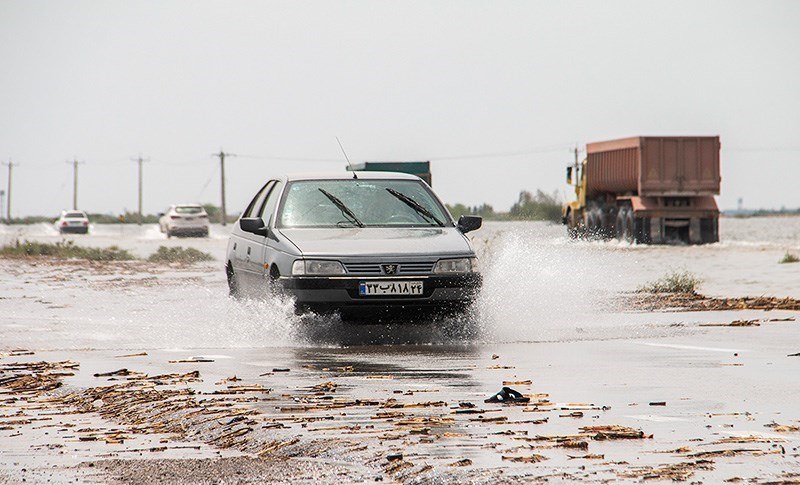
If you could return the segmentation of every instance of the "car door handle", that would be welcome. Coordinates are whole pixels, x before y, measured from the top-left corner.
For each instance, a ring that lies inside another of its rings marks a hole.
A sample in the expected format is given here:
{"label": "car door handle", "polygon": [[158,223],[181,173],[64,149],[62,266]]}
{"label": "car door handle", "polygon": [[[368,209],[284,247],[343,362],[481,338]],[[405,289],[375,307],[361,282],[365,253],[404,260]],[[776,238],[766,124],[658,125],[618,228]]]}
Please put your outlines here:
{"label": "car door handle", "polygon": [[249,256],[251,253],[251,247],[248,246],[247,249],[247,255]]}

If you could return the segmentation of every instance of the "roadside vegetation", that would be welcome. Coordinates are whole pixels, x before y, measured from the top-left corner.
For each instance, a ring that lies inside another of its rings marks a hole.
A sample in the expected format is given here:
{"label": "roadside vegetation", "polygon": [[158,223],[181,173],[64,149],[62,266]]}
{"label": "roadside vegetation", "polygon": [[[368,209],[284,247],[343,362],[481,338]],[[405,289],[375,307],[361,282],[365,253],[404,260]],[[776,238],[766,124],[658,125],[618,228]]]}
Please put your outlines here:
{"label": "roadside vegetation", "polygon": [[[137,212],[126,211],[124,214],[118,214],[86,213],[91,224],[137,224],[139,220]],[[30,216],[19,218],[11,218],[10,221],[2,220],[0,222],[4,222],[16,225],[25,225],[43,223],[51,224],[55,222],[59,215],[54,216]],[[208,204],[202,204],[209,216],[209,220],[213,223],[217,223],[221,222],[221,210],[217,205]],[[143,214],[142,219],[142,224],[153,224],[158,223],[160,217],[156,214]],[[227,214],[226,221],[230,223],[235,222],[238,218],[238,214]]]}
{"label": "roadside vegetation", "polygon": [[198,250],[194,248],[172,247],[160,246],[157,251],[148,258],[148,261],[153,262],[178,263],[192,263],[204,261],[210,261],[214,259],[210,254]]}
{"label": "roadside vegetation", "polygon": [[0,248],[0,255],[6,257],[32,257],[43,256],[64,259],[83,259],[93,261],[121,261],[136,259],[129,252],[116,246],[104,248],[98,248],[77,246],[71,241],[64,241],[53,243],[45,243],[26,241],[21,242],[19,240]]}
{"label": "roadside vegetation", "polygon": [[666,293],[673,294],[696,294],[696,291],[702,281],[699,277],[688,271],[673,271],[656,280],[639,287],[637,291],[647,293],[662,294]]}
{"label": "roadside vegetation", "polygon": [[[0,247],[0,257],[13,258],[25,258],[46,257],[58,259],[77,259],[93,261],[129,261],[138,259],[128,251],[115,246],[101,248],[87,247],[75,245],[73,241],[62,241],[54,243],[47,243],[15,240],[15,242]],[[214,259],[211,255],[193,248],[171,247],[160,246],[157,251],[146,260],[155,263],[193,263],[205,261],[210,261]]]}
{"label": "roadside vegetation", "polygon": [[795,216],[800,215],[800,208],[786,208],[784,207],[780,209],[767,209],[745,210],[726,211],[722,214],[729,217],[740,218],[763,217]]}
{"label": "roadside vegetation", "polygon": [[787,251],[783,257],[783,258],[778,262],[782,264],[789,263],[793,263],[800,262],[800,257],[794,254]]}
{"label": "roadside vegetation", "polygon": [[520,192],[517,202],[506,212],[495,212],[493,207],[485,203],[479,206],[469,207],[460,203],[446,206],[456,220],[462,215],[478,215],[487,220],[509,221],[516,220],[530,220],[560,222],[561,218],[561,202],[556,192],[550,195],[538,189],[535,193],[524,191]]}

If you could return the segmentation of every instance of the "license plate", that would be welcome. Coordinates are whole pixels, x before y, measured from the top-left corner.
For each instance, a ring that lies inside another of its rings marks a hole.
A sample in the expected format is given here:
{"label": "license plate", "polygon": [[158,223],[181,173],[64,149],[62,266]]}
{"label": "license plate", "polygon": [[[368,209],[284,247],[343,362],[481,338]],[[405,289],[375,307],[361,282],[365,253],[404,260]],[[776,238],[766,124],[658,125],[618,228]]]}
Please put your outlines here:
{"label": "license plate", "polygon": [[363,281],[359,283],[359,295],[364,296],[380,296],[385,295],[408,296],[417,296],[423,294],[423,281],[408,281],[402,280],[400,281]]}

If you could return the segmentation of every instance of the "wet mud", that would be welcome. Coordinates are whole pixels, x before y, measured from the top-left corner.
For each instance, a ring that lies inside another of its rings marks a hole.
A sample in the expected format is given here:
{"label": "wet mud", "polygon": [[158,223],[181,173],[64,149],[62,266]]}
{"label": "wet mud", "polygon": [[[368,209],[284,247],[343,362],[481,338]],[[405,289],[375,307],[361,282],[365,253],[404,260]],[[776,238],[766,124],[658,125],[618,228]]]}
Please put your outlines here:
{"label": "wet mud", "polygon": [[625,304],[630,306],[630,310],[655,311],[665,310],[676,311],[724,311],[747,310],[761,310],[765,311],[778,310],[800,311],[800,300],[792,298],[767,297],[763,296],[755,297],[721,298],[710,297],[695,293],[637,293],[621,299]]}

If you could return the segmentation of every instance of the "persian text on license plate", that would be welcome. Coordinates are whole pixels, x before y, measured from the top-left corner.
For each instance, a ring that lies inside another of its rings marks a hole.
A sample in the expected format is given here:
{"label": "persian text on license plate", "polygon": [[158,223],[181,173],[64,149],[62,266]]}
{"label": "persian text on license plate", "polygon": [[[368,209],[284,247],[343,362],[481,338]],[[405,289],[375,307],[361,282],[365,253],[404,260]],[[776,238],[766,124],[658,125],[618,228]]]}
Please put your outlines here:
{"label": "persian text on license plate", "polygon": [[359,295],[364,296],[398,295],[399,296],[415,296],[423,294],[423,281],[403,281],[363,281],[359,283]]}

